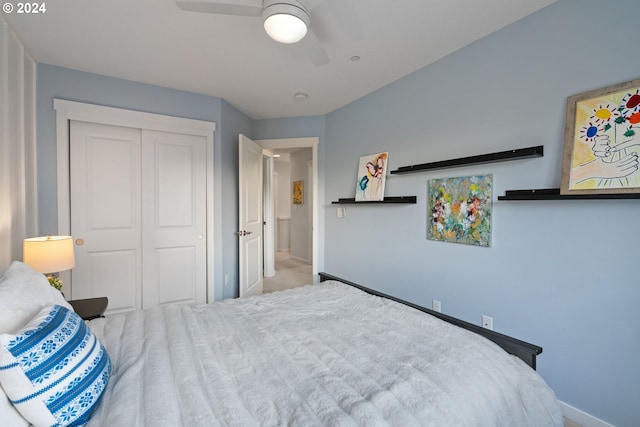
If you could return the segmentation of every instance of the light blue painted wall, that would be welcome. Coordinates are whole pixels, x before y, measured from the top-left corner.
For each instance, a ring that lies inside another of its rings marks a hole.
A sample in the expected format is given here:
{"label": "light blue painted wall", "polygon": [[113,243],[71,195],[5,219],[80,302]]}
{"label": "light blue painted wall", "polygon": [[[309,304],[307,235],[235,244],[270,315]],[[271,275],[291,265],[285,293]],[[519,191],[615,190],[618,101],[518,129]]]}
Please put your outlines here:
{"label": "light blue painted wall", "polygon": [[221,227],[215,229],[220,230],[220,244],[224,247],[221,252],[216,249],[216,253],[222,255],[216,259],[216,264],[222,263],[222,271],[216,265],[216,270],[228,275],[228,284],[223,286],[222,298],[237,298],[239,294],[239,261],[238,257],[239,251],[239,242],[238,237],[235,233],[239,228],[238,197],[239,184],[238,169],[238,162],[239,154],[238,145],[239,133],[252,138],[253,120],[242,113],[225,101],[223,101],[221,121],[222,149],[221,157],[220,172],[223,178],[216,180],[216,189],[220,192],[222,200],[220,205],[221,215],[216,216],[222,219]]}
{"label": "light blue painted wall", "polygon": [[[635,426],[640,418],[640,365],[636,360],[640,351],[640,282],[637,266],[638,255],[640,200],[501,202],[496,197],[509,189],[560,187],[565,103],[569,95],[640,77],[640,54],[636,46],[640,2],[636,0],[563,0],[326,116],[324,168],[325,200],[353,197],[358,157],[380,151],[390,151],[389,168],[543,144],[545,157],[532,159],[387,177],[386,195],[418,195],[417,205],[347,207],[347,218],[337,219],[334,206],[325,206],[325,271],[429,307],[433,298],[441,300],[443,312],[479,324],[483,314],[493,316],[495,330],[544,346],[538,368],[562,401],[618,426]],[[491,249],[426,240],[426,187],[428,179],[491,173],[494,178],[493,237]]]}
{"label": "light blue painted wall", "polygon": [[[55,234],[57,230],[56,147],[55,112],[52,99],[56,98],[140,111],[215,122],[216,128],[214,139],[214,167],[216,191],[214,191],[214,245],[216,254],[231,254],[233,244],[224,230],[238,220],[229,206],[237,205],[237,196],[233,197],[227,189],[227,182],[231,188],[237,180],[237,167],[232,165],[237,165],[237,134],[241,132],[251,135],[252,120],[224,101],[219,98],[129,81],[38,63],[37,92],[37,125],[39,222],[40,234]],[[216,300],[228,294],[223,285],[224,272],[228,272],[232,279],[237,275],[237,256],[216,256],[214,292]],[[237,289],[237,282],[231,281],[231,286]]]}
{"label": "light blue painted wall", "polygon": [[319,143],[321,147],[325,132],[325,116],[308,116],[304,117],[258,120],[254,122],[254,133],[255,139],[299,138],[306,137],[317,137],[321,140]]}

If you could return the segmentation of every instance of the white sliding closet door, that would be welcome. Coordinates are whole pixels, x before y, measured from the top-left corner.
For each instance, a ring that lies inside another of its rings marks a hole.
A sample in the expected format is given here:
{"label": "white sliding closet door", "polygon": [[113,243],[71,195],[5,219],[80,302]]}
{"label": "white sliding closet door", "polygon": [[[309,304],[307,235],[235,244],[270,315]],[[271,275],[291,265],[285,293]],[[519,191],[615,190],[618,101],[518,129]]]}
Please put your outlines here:
{"label": "white sliding closet door", "polygon": [[205,137],[144,130],[142,134],[142,193],[143,299],[143,307],[176,302],[206,302],[206,167],[205,161],[206,143]]}
{"label": "white sliding closet door", "polygon": [[71,232],[75,239],[76,267],[72,270],[73,286],[71,297],[75,299],[105,296],[109,298],[108,314],[122,312],[175,302],[206,302],[206,141],[202,137],[74,121],[70,123]]}
{"label": "white sliding closet door", "polygon": [[72,121],[70,127],[70,152],[71,232],[75,240],[76,267],[72,270],[73,280],[72,299],[78,299],[102,296],[109,297],[109,312],[114,313],[142,308],[141,287],[142,272],[141,265],[141,209],[140,205],[141,189],[141,130],[137,129]]}

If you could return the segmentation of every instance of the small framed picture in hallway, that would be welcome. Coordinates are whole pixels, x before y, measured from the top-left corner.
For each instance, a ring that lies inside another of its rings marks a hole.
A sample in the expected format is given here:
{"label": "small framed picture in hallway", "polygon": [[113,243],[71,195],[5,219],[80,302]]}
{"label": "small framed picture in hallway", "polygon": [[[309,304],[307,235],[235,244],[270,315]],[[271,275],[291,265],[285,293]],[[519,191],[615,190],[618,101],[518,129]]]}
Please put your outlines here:
{"label": "small framed picture in hallway", "polygon": [[295,205],[302,205],[304,201],[303,186],[303,180],[293,181],[292,198],[292,203]]}

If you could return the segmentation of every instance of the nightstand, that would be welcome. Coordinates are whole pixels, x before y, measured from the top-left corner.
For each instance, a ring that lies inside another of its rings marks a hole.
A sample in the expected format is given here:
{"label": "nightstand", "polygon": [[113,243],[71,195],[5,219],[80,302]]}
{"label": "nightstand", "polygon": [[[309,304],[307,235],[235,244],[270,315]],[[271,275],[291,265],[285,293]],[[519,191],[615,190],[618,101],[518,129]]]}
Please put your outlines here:
{"label": "nightstand", "polygon": [[99,297],[97,298],[93,298],[73,300],[69,300],[68,302],[79,316],[84,320],[89,320],[102,317],[108,305],[108,297]]}

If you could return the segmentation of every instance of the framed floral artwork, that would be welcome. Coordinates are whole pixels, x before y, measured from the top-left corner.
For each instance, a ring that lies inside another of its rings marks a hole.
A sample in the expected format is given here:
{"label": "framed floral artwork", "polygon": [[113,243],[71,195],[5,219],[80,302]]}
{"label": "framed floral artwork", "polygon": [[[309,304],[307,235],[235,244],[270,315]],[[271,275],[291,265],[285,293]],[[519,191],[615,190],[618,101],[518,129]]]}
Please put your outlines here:
{"label": "framed floral artwork", "polygon": [[491,246],[492,175],[473,176],[437,179],[428,180],[428,204],[427,239],[486,247]]}
{"label": "framed floral artwork", "polygon": [[638,157],[640,152],[640,79],[639,79],[571,96],[567,100],[564,148],[561,187],[561,194],[593,194],[640,193],[640,175]]}
{"label": "framed floral artwork", "polygon": [[292,196],[292,203],[295,205],[302,205],[304,201],[303,186],[303,180],[293,181]]}
{"label": "framed floral artwork", "polygon": [[386,168],[388,160],[388,151],[360,157],[357,177],[355,201],[383,201],[386,176]]}

